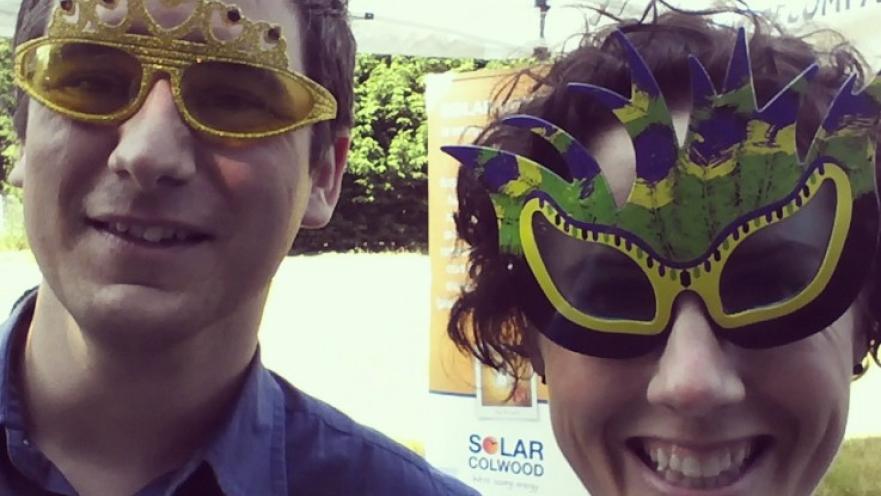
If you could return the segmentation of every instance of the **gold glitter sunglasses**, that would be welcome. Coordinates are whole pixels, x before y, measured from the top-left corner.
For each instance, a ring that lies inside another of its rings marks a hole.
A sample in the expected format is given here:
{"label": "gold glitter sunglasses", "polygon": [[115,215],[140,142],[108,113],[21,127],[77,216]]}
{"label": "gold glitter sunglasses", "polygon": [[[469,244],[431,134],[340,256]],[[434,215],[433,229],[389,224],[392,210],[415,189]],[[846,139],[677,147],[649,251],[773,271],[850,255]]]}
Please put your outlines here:
{"label": "gold glitter sunglasses", "polygon": [[[244,20],[237,8],[214,2],[201,3],[192,23],[203,21],[201,26],[206,42],[196,42],[172,38],[170,31],[147,26],[154,35],[142,35],[125,32],[132,19],[113,26],[103,25],[96,17],[93,0],[64,0],[56,11],[47,35],[19,45],[15,54],[15,81],[28,95],[54,111],[79,121],[102,124],[118,124],[131,117],[142,105],[156,80],[168,75],[175,104],[185,122],[192,128],[209,136],[227,139],[256,139],[288,132],[309,124],[336,118],[336,100],[326,89],[303,75],[288,70],[285,43],[277,27]],[[227,25],[244,28],[235,43],[218,40],[207,25],[219,8]],[[139,1],[129,1],[130,13],[152,22]],[[89,16],[102,27],[96,33],[78,27]],[[186,32],[184,25],[177,32]],[[272,44],[270,51],[262,48]]]}

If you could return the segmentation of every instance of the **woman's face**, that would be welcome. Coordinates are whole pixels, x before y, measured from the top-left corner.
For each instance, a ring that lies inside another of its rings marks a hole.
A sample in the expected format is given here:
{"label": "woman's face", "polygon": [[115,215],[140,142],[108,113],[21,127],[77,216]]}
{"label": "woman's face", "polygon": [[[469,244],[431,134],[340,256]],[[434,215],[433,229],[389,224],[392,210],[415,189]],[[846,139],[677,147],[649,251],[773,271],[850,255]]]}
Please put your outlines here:
{"label": "woman's face", "polygon": [[[829,328],[800,341],[772,349],[746,350],[716,338],[698,298],[687,294],[677,302],[670,338],[663,348],[638,359],[602,359],[574,353],[542,337],[539,344],[550,394],[550,407],[554,433],[562,451],[590,493],[604,496],[627,495],[731,496],[742,495],[806,496],[812,492],[829,466],[843,438],[848,411],[850,381],[853,365],[859,354],[854,306]],[[632,143],[623,128],[615,127],[593,141],[592,152],[602,166],[620,204],[624,201],[635,176]],[[683,137],[688,114],[673,112],[678,134]]]}

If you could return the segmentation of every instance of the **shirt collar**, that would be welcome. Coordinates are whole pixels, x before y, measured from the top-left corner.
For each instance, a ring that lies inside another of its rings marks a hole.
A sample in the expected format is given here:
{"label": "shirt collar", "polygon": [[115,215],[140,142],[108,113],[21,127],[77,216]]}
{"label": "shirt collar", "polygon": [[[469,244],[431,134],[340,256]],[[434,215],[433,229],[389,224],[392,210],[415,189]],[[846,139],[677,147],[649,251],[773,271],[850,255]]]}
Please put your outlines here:
{"label": "shirt collar", "polygon": [[17,338],[15,331],[19,324],[25,320],[30,320],[36,299],[36,288],[32,288],[22,295],[14,305],[9,318],[0,325],[0,366],[0,406],[0,425],[6,425],[14,428],[23,429],[23,421],[15,385],[11,381],[13,377],[13,368],[16,362],[13,352],[14,343]]}
{"label": "shirt collar", "polygon": [[227,496],[240,496],[261,495],[282,496],[288,494],[285,450],[286,445],[284,396],[280,387],[272,375],[261,363],[259,348],[251,365],[239,398],[226,424],[206,449],[204,457],[213,469],[221,487]]}
{"label": "shirt collar", "polygon": [[[285,449],[285,412],[283,392],[272,375],[261,363],[259,349],[249,367],[239,398],[219,432],[206,446],[201,455],[202,459],[210,465],[225,496],[248,496],[252,495],[281,496],[288,494]],[[19,323],[31,316],[36,298],[36,289],[28,292],[16,303],[8,320],[0,325],[0,424],[23,429],[23,425],[9,425],[23,422],[15,387],[10,381],[13,376],[15,332]],[[196,467],[199,463],[190,463],[188,467]]]}

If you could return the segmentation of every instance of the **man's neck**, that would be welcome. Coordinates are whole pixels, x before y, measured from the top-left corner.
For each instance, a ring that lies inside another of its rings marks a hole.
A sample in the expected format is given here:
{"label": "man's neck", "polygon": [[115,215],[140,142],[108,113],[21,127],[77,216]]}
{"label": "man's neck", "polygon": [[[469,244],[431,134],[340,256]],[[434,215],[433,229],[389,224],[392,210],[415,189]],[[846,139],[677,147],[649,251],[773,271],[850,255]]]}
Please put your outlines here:
{"label": "man's neck", "polygon": [[181,466],[206,442],[233,405],[255,352],[262,299],[257,309],[243,318],[234,316],[223,323],[190,334],[189,338],[161,351],[148,347],[149,352],[140,353],[135,346],[120,350],[94,339],[80,328],[45,282],[40,288],[20,367],[29,435],[46,456],[55,463],[82,494],[102,476],[95,471],[102,466],[109,477],[95,488],[106,495],[107,485],[133,492],[153,478]]}

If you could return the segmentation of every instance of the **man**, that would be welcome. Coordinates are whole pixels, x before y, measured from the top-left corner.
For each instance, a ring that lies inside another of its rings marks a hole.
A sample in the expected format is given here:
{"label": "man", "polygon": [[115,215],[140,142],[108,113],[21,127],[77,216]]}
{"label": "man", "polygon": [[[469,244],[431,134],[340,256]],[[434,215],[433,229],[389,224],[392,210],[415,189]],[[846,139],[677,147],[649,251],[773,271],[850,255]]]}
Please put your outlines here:
{"label": "man", "polygon": [[24,150],[13,177],[23,187],[28,238],[45,280],[22,298],[2,329],[0,381],[0,431],[5,447],[0,455],[0,494],[261,496],[282,495],[471,495],[475,492],[434,470],[407,450],[296,389],[261,366],[256,334],[272,277],[300,229],[326,225],[339,196],[351,122],[354,43],[340,1],[239,1],[236,6],[205,0],[25,0],[16,31],[16,81],[23,90],[15,120]]}

